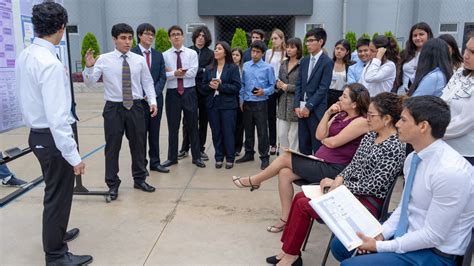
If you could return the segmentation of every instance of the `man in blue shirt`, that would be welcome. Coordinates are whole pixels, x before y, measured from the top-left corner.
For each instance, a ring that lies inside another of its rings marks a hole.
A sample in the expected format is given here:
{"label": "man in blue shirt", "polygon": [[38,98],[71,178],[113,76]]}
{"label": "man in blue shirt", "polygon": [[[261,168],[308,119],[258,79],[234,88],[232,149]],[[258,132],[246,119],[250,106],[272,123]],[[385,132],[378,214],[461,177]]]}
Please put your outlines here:
{"label": "man in blue shirt", "polygon": [[370,51],[369,48],[370,40],[362,37],[358,39],[356,46],[358,59],[355,64],[351,65],[348,69],[347,80],[348,83],[352,83],[359,82],[362,72],[366,64],[370,59],[370,54],[369,56]]}
{"label": "man in blue shirt", "polygon": [[255,127],[257,128],[258,142],[258,149],[261,161],[261,170],[265,169],[269,164],[269,143],[267,121],[267,104],[268,96],[274,93],[275,78],[272,66],[262,60],[263,55],[265,51],[265,45],[263,41],[257,40],[250,45],[252,60],[243,64],[242,85],[240,92],[240,104],[243,114],[243,120],[245,132],[245,155],[235,162],[240,163],[254,160],[254,135]]}

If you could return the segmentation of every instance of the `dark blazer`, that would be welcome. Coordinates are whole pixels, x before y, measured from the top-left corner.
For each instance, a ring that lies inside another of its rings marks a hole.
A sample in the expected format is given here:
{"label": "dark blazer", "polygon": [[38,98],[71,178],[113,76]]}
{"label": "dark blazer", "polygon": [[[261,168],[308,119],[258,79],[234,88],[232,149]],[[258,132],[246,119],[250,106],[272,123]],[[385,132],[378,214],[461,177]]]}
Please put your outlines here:
{"label": "dark blazer", "polygon": [[332,78],[333,65],[334,65],[333,61],[324,53],[322,53],[315,66],[308,80],[308,72],[310,60],[309,56],[305,57],[301,59],[299,76],[296,82],[295,91],[294,108],[300,108],[300,101],[304,101],[303,97],[306,91],[307,100],[306,106],[310,111],[315,113],[320,120],[327,108],[327,94]]}
{"label": "dark blazer", "polygon": [[[157,104],[163,107],[163,97],[162,92],[166,82],[166,77],[165,64],[163,56],[161,52],[155,50],[155,49],[151,48],[151,67],[150,71],[154,82],[155,91],[157,99]],[[145,57],[140,48],[137,44],[137,46],[131,49],[130,51]]]}
{"label": "dark blazer", "polygon": [[218,88],[219,95],[214,95],[215,90],[209,87],[209,83],[211,82],[212,78],[216,78],[216,69],[211,66],[206,69],[204,76],[202,85],[204,91],[207,96],[207,108],[228,109],[233,109],[239,107],[238,98],[241,86],[239,67],[233,63],[229,64],[226,63],[223,68],[220,79],[221,79],[221,83]]}

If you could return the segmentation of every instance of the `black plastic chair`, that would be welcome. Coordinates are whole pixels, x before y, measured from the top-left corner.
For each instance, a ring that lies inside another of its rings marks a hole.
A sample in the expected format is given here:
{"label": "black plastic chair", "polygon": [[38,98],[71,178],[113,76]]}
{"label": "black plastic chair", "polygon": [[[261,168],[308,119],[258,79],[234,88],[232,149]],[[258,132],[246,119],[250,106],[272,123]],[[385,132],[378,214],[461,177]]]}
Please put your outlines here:
{"label": "black plastic chair", "polygon": [[[387,193],[387,195],[383,202],[382,206],[377,206],[377,204],[373,204],[376,202],[371,202],[378,210],[378,217],[380,222],[382,223],[388,219],[389,215],[388,210],[392,194],[397,182],[398,176],[391,185]],[[324,266],[326,265],[327,260],[330,250],[330,245],[331,241],[334,237],[334,234],[331,234],[321,265]],[[314,223],[314,219],[311,219],[310,225],[308,229],[302,249],[304,252],[306,247],[312,228]],[[308,184],[310,183],[302,179],[301,179],[293,181],[293,183],[299,186]],[[321,224],[325,222],[320,219],[315,220]]]}

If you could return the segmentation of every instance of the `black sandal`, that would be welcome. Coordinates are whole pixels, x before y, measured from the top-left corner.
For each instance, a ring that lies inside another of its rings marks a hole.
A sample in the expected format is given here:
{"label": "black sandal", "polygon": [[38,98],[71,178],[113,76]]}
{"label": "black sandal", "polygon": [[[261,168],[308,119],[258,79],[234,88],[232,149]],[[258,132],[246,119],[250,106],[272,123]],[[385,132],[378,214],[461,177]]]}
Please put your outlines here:
{"label": "black sandal", "polygon": [[241,188],[250,187],[250,191],[254,191],[253,190],[259,189],[260,185],[253,185],[251,182],[251,178],[249,175],[249,184],[251,185],[246,185],[241,182],[240,179],[244,177],[237,176],[233,176],[233,182],[237,187]]}

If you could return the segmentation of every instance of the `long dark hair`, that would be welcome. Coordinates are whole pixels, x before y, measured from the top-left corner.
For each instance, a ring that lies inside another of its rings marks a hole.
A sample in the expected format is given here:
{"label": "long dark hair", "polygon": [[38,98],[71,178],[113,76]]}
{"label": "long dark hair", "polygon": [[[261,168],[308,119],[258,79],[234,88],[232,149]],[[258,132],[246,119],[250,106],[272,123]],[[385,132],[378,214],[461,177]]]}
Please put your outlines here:
{"label": "long dark hair", "polygon": [[[241,48],[239,47],[235,47],[237,48],[233,48],[231,51],[231,55],[232,57],[232,53],[235,51],[237,51],[240,55],[240,60],[238,65],[240,69],[242,69],[243,63],[243,52]],[[233,60],[232,61],[233,63]]]}
{"label": "long dark hair", "polygon": [[[223,41],[219,41],[215,43],[215,48],[219,45],[223,47],[225,54],[225,64],[234,64],[233,62],[231,49],[229,44],[227,42]],[[213,65],[212,63],[211,69],[217,68],[218,63],[216,59],[214,57],[213,61]]]}
{"label": "long dark hair", "polygon": [[394,89],[398,89],[398,88],[403,82],[403,64],[412,60],[415,56],[417,48],[413,41],[412,36],[414,31],[418,29],[426,32],[428,36],[428,40],[433,38],[433,34],[431,28],[427,23],[423,22],[418,22],[420,23],[415,24],[411,27],[408,39],[406,42],[405,49],[401,52],[400,57],[400,61],[398,65],[397,77],[394,83]]}
{"label": "long dark hair", "polygon": [[460,67],[463,62],[463,58],[460,53],[457,43],[453,36],[449,34],[443,34],[439,36],[438,37],[438,38],[444,40],[447,44],[447,45],[451,47],[452,52],[450,58],[451,58],[451,62],[454,68],[457,69]]}
{"label": "long dark hair", "polygon": [[449,56],[448,47],[445,41],[436,38],[427,41],[423,46],[420,55],[416,71],[415,78],[412,85],[411,85],[407,95],[411,96],[416,90],[422,79],[430,72],[439,67],[442,72],[445,76],[447,82],[449,80],[453,73],[451,62]]}
{"label": "long dark hair", "polygon": [[350,44],[347,40],[344,39],[338,40],[334,46],[333,57],[333,61],[336,62],[335,50],[336,46],[341,45],[347,50],[347,54],[344,56],[342,60],[345,65],[346,71],[347,72],[349,66],[353,63],[351,60],[351,49]]}
{"label": "long dark hair", "polygon": [[396,40],[395,40],[391,37],[387,37],[384,35],[377,35],[372,41],[373,44],[377,49],[382,47],[387,49],[381,61],[383,62],[384,64],[387,59],[390,60],[396,64],[398,63],[399,59],[397,48]]}

